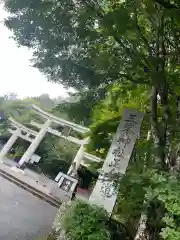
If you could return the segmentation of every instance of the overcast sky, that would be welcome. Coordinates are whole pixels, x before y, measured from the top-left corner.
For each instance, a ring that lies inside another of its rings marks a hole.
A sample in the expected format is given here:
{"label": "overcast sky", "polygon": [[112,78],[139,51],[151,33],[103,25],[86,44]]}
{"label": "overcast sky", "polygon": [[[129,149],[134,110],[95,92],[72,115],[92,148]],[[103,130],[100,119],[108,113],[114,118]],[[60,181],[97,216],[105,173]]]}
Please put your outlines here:
{"label": "overcast sky", "polygon": [[48,82],[46,78],[37,69],[30,67],[30,63],[29,60],[32,55],[31,51],[26,48],[18,48],[13,40],[8,38],[11,36],[11,32],[5,27],[1,21],[7,14],[3,9],[0,4],[0,95],[3,95],[9,92],[13,92],[17,94],[21,98],[29,96],[38,96],[43,93],[48,93],[52,97],[62,96],[66,96],[66,91],[61,85]]}

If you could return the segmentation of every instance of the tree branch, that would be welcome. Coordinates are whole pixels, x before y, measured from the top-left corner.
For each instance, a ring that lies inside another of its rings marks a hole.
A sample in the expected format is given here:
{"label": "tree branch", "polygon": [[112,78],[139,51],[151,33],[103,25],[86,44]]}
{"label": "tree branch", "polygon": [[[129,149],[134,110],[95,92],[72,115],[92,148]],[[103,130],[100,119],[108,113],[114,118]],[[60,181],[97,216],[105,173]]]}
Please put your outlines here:
{"label": "tree branch", "polygon": [[136,6],[134,7],[135,21],[136,27],[140,36],[144,42],[147,47],[149,51],[150,54],[152,51],[152,49],[149,44],[147,39],[142,32],[138,22],[138,17],[137,10]]}
{"label": "tree branch", "polygon": [[[107,19],[105,19],[105,13],[102,8],[98,5],[95,5],[95,3],[93,3],[87,0],[78,0],[80,1],[85,5],[91,9],[91,10],[95,12],[100,19],[104,21],[102,22],[107,22]],[[112,27],[114,23],[112,22],[108,22],[111,24],[111,28],[112,36],[117,43],[123,47],[123,48],[129,56],[132,56],[132,53],[135,57],[136,55],[136,53],[132,50],[134,49],[129,48],[125,45],[121,39],[117,34],[116,32]],[[144,55],[144,58],[143,58],[145,62],[145,65],[142,61],[141,64],[144,67],[149,66],[149,64],[147,60]],[[107,27],[106,25],[105,23],[105,27]]]}
{"label": "tree branch", "polygon": [[132,78],[134,77],[128,74],[119,73],[119,76],[125,78],[130,81],[136,84],[149,84],[149,82],[142,79],[143,78],[136,79]]}
{"label": "tree branch", "polygon": [[155,2],[162,6],[163,8],[168,9],[178,9],[178,8],[175,4],[171,3],[167,0],[154,0],[154,2]]}
{"label": "tree branch", "polygon": [[166,59],[166,55],[165,42],[164,35],[165,37],[164,26],[164,11],[163,11],[161,19],[160,34],[161,34],[160,39],[161,37],[161,52],[159,58],[160,56],[161,62],[161,68],[160,70],[164,73]]}

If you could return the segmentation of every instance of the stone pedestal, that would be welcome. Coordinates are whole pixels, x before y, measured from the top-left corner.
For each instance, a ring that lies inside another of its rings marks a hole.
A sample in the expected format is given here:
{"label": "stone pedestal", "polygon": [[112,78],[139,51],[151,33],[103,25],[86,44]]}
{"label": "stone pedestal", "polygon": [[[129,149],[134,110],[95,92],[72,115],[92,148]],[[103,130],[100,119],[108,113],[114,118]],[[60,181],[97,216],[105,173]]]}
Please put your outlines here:
{"label": "stone pedestal", "polygon": [[64,203],[64,201],[68,201],[71,200],[76,187],[78,182],[78,180],[70,176],[63,173],[62,173],[59,181],[58,184],[59,189],[60,193],[60,198]]}
{"label": "stone pedestal", "polygon": [[46,239],[49,240],[68,240],[68,237],[67,237],[65,232],[62,226],[62,225],[64,218],[66,215],[71,206],[71,201],[67,202],[62,203],[62,204],[59,209],[55,218],[55,220],[53,224],[51,233],[50,233],[48,238]]}

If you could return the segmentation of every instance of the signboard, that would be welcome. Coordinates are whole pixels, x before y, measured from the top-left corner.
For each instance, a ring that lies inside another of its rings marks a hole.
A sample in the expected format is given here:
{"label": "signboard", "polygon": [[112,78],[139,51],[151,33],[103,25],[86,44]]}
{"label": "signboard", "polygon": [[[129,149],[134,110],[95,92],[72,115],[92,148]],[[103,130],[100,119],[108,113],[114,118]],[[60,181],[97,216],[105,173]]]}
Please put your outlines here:
{"label": "signboard", "polygon": [[[58,174],[55,180],[56,181],[58,181],[58,183],[56,183],[56,186],[52,194],[60,199],[61,199],[62,202],[71,200],[76,187],[78,182],[78,180],[72,177],[61,172],[61,173]],[[57,188],[58,186],[58,190]]]}
{"label": "signboard", "polygon": [[71,128],[69,126],[65,126],[62,131],[62,135],[66,137],[68,137],[71,131]]}
{"label": "signboard", "polygon": [[78,180],[77,182],[77,179],[73,178],[70,176],[63,173],[61,173],[61,177],[58,183],[59,188],[64,191],[68,193],[73,193],[77,184]]}
{"label": "signboard", "polygon": [[141,124],[143,119],[144,114],[135,110],[125,109],[122,119],[118,127],[105,161],[102,168],[102,172],[99,177],[96,184],[91,196],[90,197],[89,201],[94,204],[104,207],[108,213],[112,213],[114,206],[116,201],[117,195],[114,182],[111,180],[110,176],[117,175],[121,176],[121,175],[125,174],[136,140],[139,137]]}

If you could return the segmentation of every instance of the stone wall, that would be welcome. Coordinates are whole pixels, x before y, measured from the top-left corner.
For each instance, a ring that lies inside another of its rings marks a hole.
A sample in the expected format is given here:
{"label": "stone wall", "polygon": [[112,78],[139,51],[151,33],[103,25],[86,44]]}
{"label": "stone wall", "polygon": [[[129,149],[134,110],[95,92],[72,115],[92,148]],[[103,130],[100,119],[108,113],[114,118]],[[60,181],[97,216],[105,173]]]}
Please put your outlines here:
{"label": "stone wall", "polygon": [[68,214],[68,210],[69,210],[71,205],[71,201],[67,202],[62,203],[56,215],[55,220],[53,224],[51,233],[49,235],[47,240],[69,240],[66,235],[64,230],[63,229],[62,225],[62,221],[64,218],[64,216]]}

